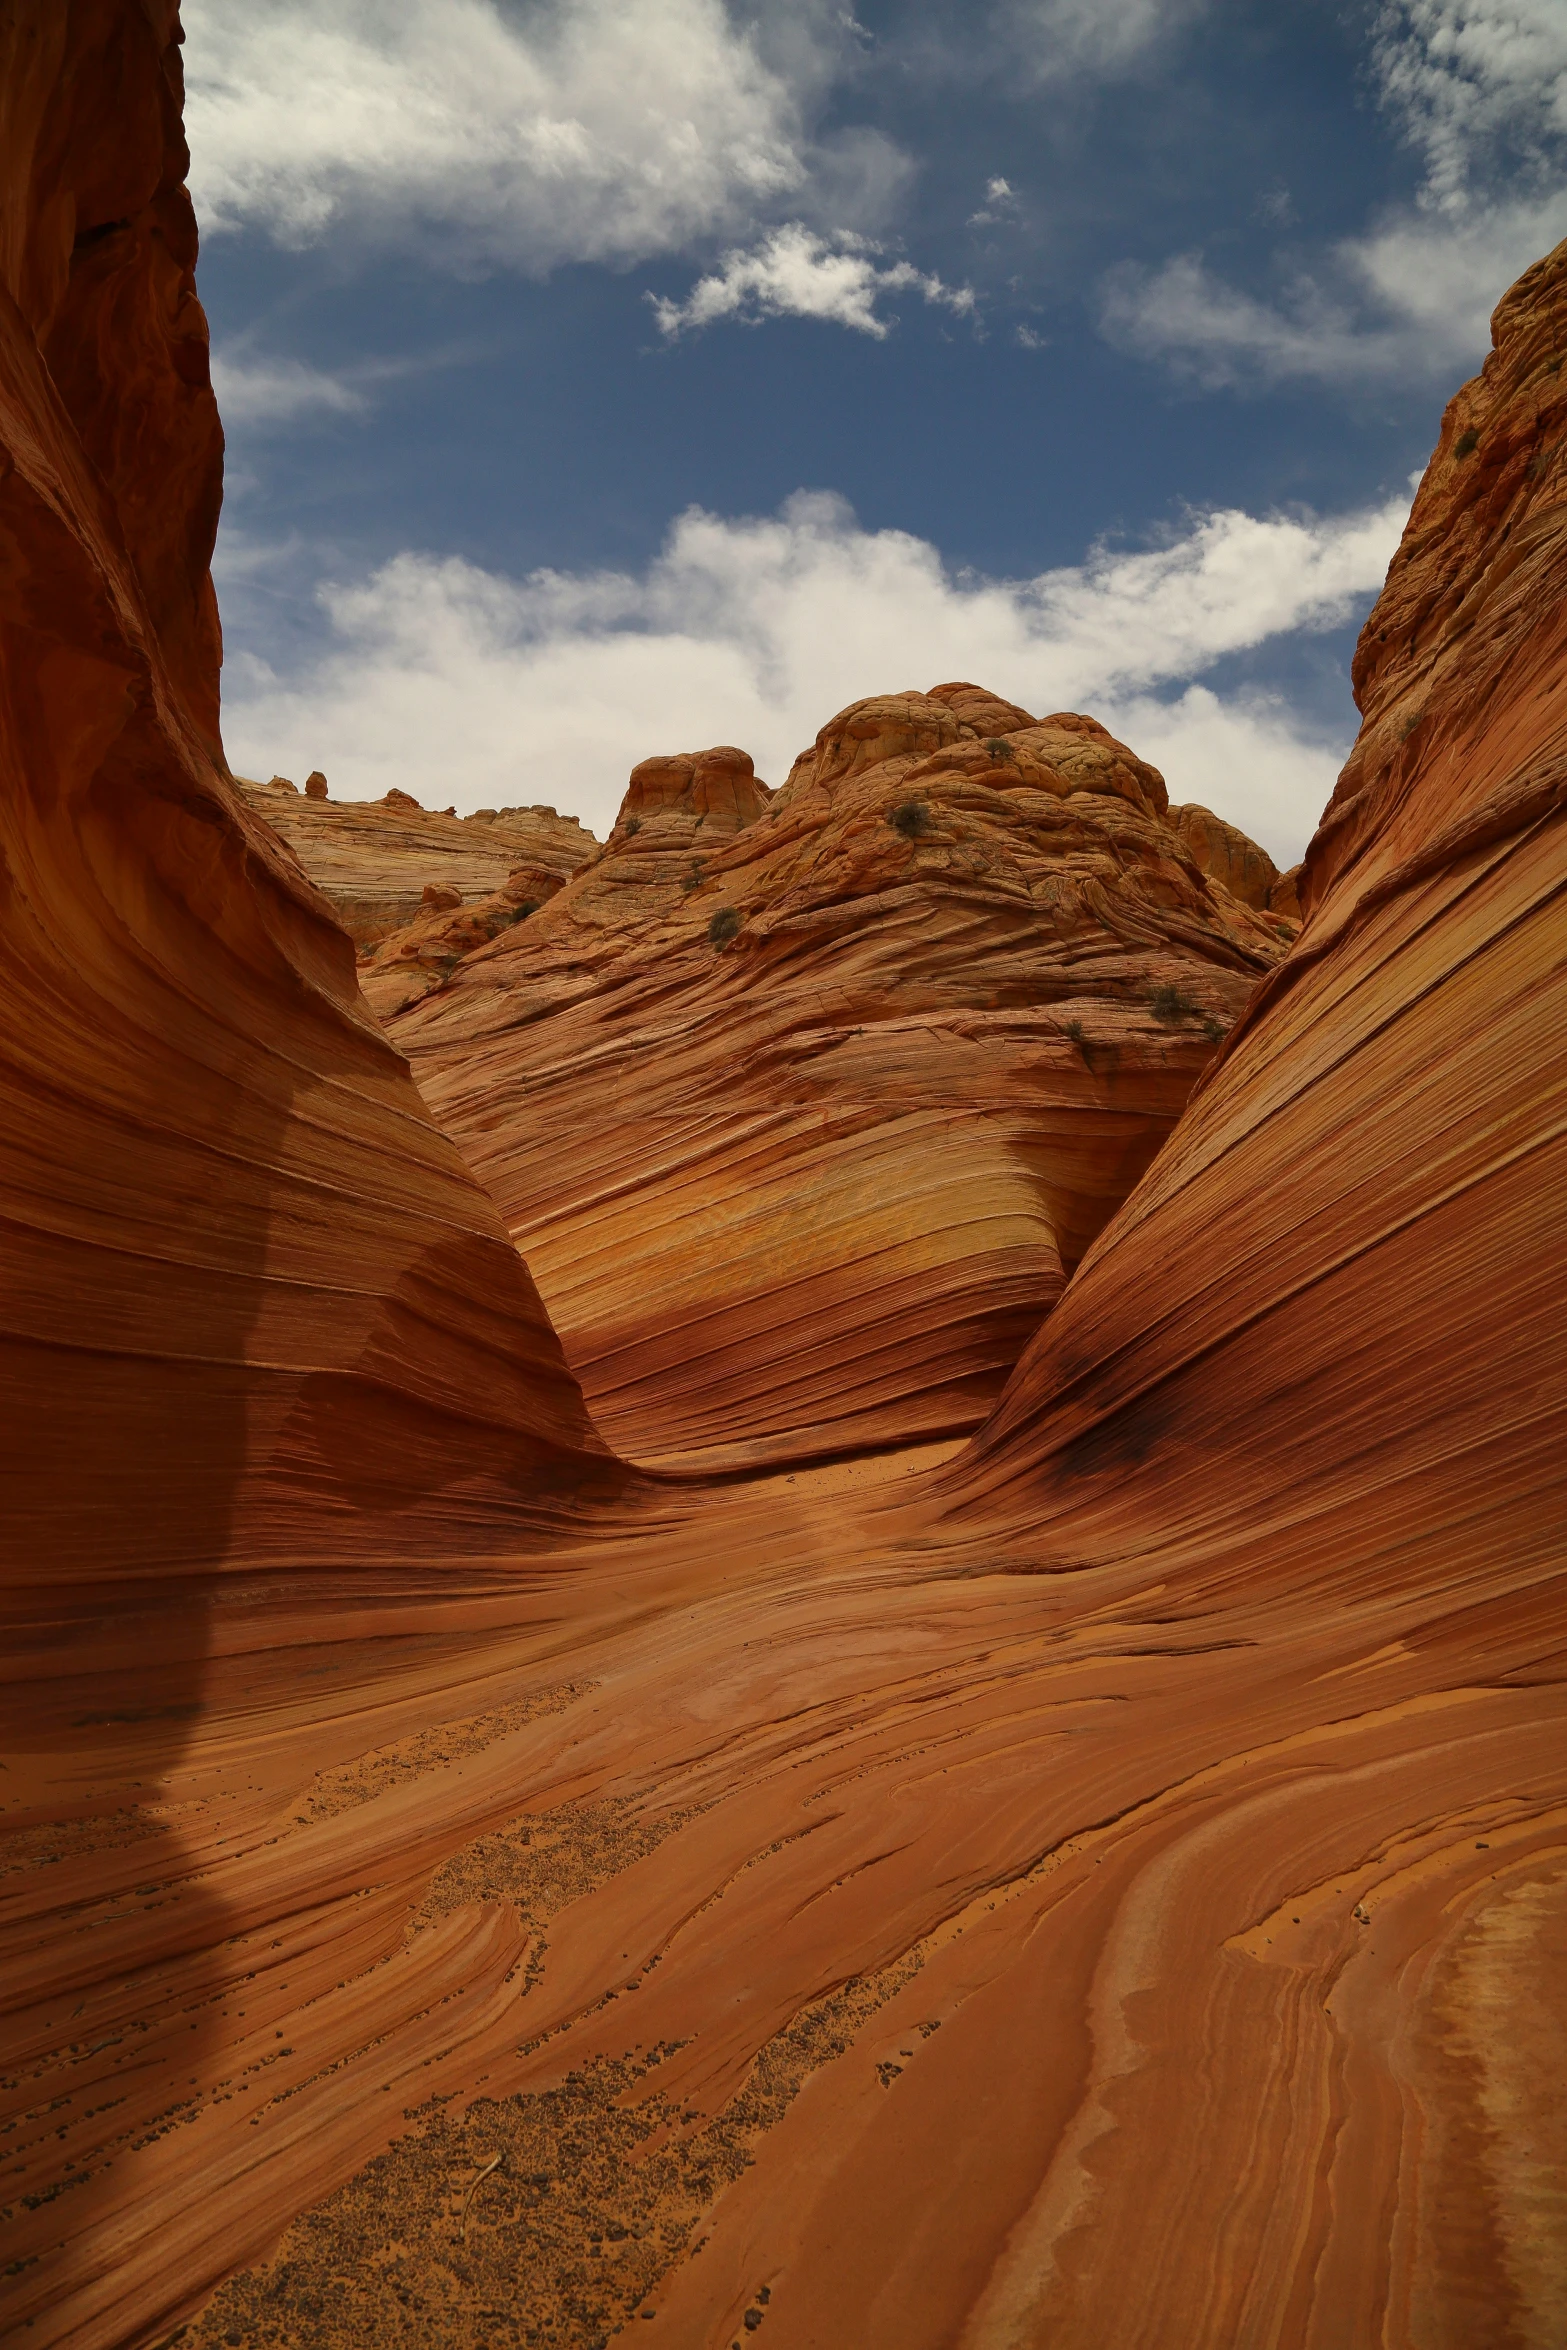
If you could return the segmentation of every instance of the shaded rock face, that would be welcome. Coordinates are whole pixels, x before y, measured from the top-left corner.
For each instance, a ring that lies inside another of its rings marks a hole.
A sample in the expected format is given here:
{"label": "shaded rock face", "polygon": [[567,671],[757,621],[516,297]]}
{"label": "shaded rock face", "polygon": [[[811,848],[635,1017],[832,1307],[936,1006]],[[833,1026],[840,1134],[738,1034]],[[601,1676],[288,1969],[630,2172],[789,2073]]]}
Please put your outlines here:
{"label": "shaded rock face", "polygon": [[1293,930],[1209,880],[1167,821],[1163,779],[1091,719],[1062,713],[1042,722],[970,684],[863,699],[831,720],[775,798],[732,748],[646,760],[635,771],[608,846],[558,895],[461,962],[376,968],[366,986],[441,1121],[500,1202],[607,1435],[623,1451],[663,1466],[734,1467],[953,1434],[975,1424],[1079,1257],[1168,1135],[1198,1074]]}
{"label": "shaded rock face", "polygon": [[487,810],[466,818],[425,810],[414,796],[393,789],[379,802],[332,802],[323,778],[313,775],[303,796],[283,777],[264,785],[239,779],[249,803],[280,836],[358,947],[375,950],[414,924],[423,924],[431,888],[454,893],[456,906],[479,906],[504,890],[513,873],[524,870],[543,879],[535,899],[558,887],[592,854],[597,844],[576,819],[543,807]]}
{"label": "shaded rock face", "polygon": [[[0,319],[0,765],[0,964],[8,1010],[0,1045],[3,1213],[24,1273],[6,1288],[4,1583],[17,1610],[70,1613],[72,1589],[107,1595],[340,1548],[348,1528],[382,1523],[389,1546],[426,1539],[446,1496],[487,1494],[514,1530],[528,1524],[529,1492],[603,1456],[535,1294],[498,1221],[357,999],[350,945],[216,762],[218,640],[207,567],[218,501],[221,437],[207,380],[205,327],[190,281],[195,238],[183,189],[176,15],[172,8],[18,3],[0,29],[0,249],[8,272]],[[178,1634],[194,1658],[204,1641],[199,1608]]]}
{"label": "shaded rock face", "polygon": [[196,225],[187,193],[177,8],[167,3],[133,11],[106,0],[63,0],[52,8],[17,0],[0,16],[0,275],[71,422],[82,454],[107,490],[115,536],[130,563],[170,681],[207,751],[218,758],[219,623],[209,568],[221,503],[223,437],[210,385],[206,320],[195,292]]}

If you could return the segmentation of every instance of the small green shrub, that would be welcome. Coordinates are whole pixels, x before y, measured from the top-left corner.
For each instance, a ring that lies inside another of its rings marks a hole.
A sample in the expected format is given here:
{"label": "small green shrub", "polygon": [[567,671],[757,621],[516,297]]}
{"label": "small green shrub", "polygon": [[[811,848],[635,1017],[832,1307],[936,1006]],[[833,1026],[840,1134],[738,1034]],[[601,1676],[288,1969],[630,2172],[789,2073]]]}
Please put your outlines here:
{"label": "small green shrub", "polygon": [[513,925],[522,922],[538,910],[538,903],[534,901],[522,901],[512,913],[510,919]]}
{"label": "small green shrub", "polygon": [[1085,1034],[1081,1021],[1075,1018],[1063,1023],[1064,1033],[1079,1050],[1086,1053],[1087,1048]]}
{"label": "small green shrub", "polygon": [[731,906],[722,906],[715,910],[707,925],[707,936],[710,943],[715,949],[720,949],[735,937],[742,926],[742,917],[738,909]]}
{"label": "small green shrub", "polygon": [[1152,990],[1149,1001],[1154,1017],[1163,1024],[1173,1025],[1200,1015],[1200,1006],[1177,982],[1162,982]]}
{"label": "small green shrub", "polygon": [[901,803],[891,811],[888,820],[894,829],[904,838],[914,840],[921,838],[931,830],[931,818],[929,808],[924,801],[912,798]]}
{"label": "small green shrub", "polygon": [[1208,1014],[1203,1016],[1202,1024],[1204,1033],[1209,1040],[1216,1043],[1223,1040],[1228,1033],[1223,1023],[1212,1015]]}
{"label": "small green shrub", "polygon": [[985,747],[992,761],[1004,763],[1016,763],[1016,750],[1006,738],[991,738],[986,740]]}
{"label": "small green shrub", "polygon": [[641,827],[641,818],[634,814],[625,819],[624,830],[625,837],[629,837],[637,833]]}
{"label": "small green shrub", "polygon": [[1468,428],[1459,437],[1454,445],[1453,453],[1456,458],[1462,459],[1474,452],[1479,444],[1479,433],[1473,428]]}

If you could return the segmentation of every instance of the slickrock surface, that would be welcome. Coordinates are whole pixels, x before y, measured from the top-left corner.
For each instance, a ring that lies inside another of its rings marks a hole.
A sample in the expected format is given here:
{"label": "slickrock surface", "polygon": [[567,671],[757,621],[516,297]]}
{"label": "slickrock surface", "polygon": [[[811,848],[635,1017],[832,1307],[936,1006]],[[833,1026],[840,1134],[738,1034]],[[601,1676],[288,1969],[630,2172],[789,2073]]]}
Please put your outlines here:
{"label": "slickrock surface", "polygon": [[[1366,730],[1306,867],[1307,929],[1256,995],[1164,1153],[1089,1251],[976,1442],[699,1488],[625,1486],[615,1512],[582,1506],[590,1437],[503,1232],[352,999],[349,945],[208,759],[77,428],[38,361],[27,304],[0,303],[0,605],[6,1213],[0,1947],[0,2328],[39,2350],[138,2350],[171,2337],[247,2350],[772,2343],[836,2350],[1345,2350],[1553,2350],[1567,2331],[1561,2082],[1567,2037],[1567,1665],[1563,1187],[1567,744],[1566,247],[1507,297],[1486,375],[1459,395],[1362,654]],[[0,156],[47,158],[0,215],[7,264],[71,229],[62,173],[90,153],[117,219],[135,209],[108,167],[160,90],[172,17],[128,0],[30,0],[0,93]]]}
{"label": "slickrock surface", "polygon": [[[421,939],[428,935],[426,907],[449,914],[456,907],[475,908],[510,890],[508,905],[543,902],[593,853],[598,844],[575,817],[562,817],[546,805],[482,811],[466,818],[425,809],[410,795],[394,789],[380,802],[334,802],[326,794],[302,794],[285,778],[263,784],[240,778],[248,802],[285,842],[358,947],[374,948],[415,925]],[[477,943],[480,933],[470,925],[461,949]]]}
{"label": "slickrock surface", "polygon": [[[556,1513],[555,1488],[603,1472],[604,1452],[506,1233],[357,998],[351,946],[208,753],[206,716],[217,709],[217,639],[190,619],[211,609],[206,564],[219,503],[221,446],[195,292],[172,10],[37,3],[6,11],[0,89],[7,283],[0,311],[0,626],[3,630],[0,841],[0,1195],[10,1251],[5,1292],[6,1587],[23,1616],[95,1610],[105,1589],[144,1581],[165,1596],[182,1582],[386,1543],[419,1547],[481,1495],[519,1531]],[[90,327],[97,361],[55,369],[57,350],[81,355]],[[167,577],[182,547],[196,571],[179,594]],[[200,1612],[174,1635],[200,1657]]]}
{"label": "slickrock surface", "polygon": [[976,1425],[1074,1264],[1160,1147],[1215,1046],[1294,931],[1211,882],[1167,822],[1162,779],[1088,717],[1031,715],[967,684],[866,699],[832,719],[776,797],[757,783],[747,754],[727,747],[643,762],[607,845],[556,898],[441,974],[378,962],[365,987],[442,1123],[501,1204],[606,1437],[631,1458],[668,1467],[728,1468],[952,1435]]}

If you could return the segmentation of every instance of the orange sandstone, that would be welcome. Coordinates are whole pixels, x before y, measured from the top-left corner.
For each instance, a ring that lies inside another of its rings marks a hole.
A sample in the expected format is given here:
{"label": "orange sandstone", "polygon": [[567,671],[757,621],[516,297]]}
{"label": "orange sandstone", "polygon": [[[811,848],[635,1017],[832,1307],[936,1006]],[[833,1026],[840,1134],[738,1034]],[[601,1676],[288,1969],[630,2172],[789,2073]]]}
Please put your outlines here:
{"label": "orange sandstone", "polygon": [[[1567,247],[1499,305],[1493,358],[1454,404],[1358,665],[1366,725],[1304,873],[1305,932],[1255,991],[1164,1150],[1087,1249],[976,1440],[913,1475],[872,1460],[650,1493],[606,1463],[501,1224],[356,1001],[344,934],[210,758],[215,671],[191,663],[206,551],[157,619],[115,488],[38,354],[36,289],[66,276],[80,186],[133,222],[145,148],[175,184],[169,11],[118,0],[28,1],[5,20],[0,633],[5,1279],[5,1839],[0,1845],[0,2324],[39,2350],[206,2343],[595,2342],[650,2309],[649,2340],[941,2350],[1559,2342],[1567,2304],[1559,2187],[1567,1858],[1561,1195],[1567,632],[1563,571]],[[1030,730],[955,686],[847,713],[769,812],[724,832],[696,892],[746,917],[726,945],[686,902],[697,760],[640,829],[405,1017],[423,1036],[540,936],[576,901],[583,992],[644,921],[666,938],[700,1038],[711,972],[775,953],[794,909],[863,957],[863,896],[938,902],[916,859],[942,853],[989,970],[1012,970],[992,903],[1037,873],[986,746],[1012,742],[1091,922],[1195,989],[1240,976],[1215,945],[1265,921],[1180,862],[1135,759],[1079,723]],[[889,785],[929,806],[936,842],[886,825]],[[873,1025],[894,982],[892,956],[859,964]],[[583,1488],[620,1478],[616,1521]]]}
{"label": "orange sandstone", "polygon": [[747,755],[727,747],[642,762],[605,849],[545,904],[495,905],[494,943],[463,955],[460,925],[431,918],[375,959],[365,986],[437,1116],[501,1205],[607,1439],[639,1462],[724,1469],[953,1435],[975,1425],[1084,1250],[1160,1147],[1207,1059],[1293,931],[1208,879],[1164,817],[1163,780],[1091,719],[1062,714],[1041,722],[967,684],[863,700],[831,721],[776,797],[756,782]]}
{"label": "orange sandstone", "polygon": [[332,802],[323,777],[315,775],[301,796],[287,778],[276,777],[266,785],[239,779],[248,801],[285,843],[360,949],[373,949],[423,918],[429,888],[455,891],[457,905],[485,904],[514,874],[525,873],[538,898],[561,886],[598,845],[577,820],[544,806],[483,810],[466,818],[425,810],[413,796],[393,788],[378,802]]}

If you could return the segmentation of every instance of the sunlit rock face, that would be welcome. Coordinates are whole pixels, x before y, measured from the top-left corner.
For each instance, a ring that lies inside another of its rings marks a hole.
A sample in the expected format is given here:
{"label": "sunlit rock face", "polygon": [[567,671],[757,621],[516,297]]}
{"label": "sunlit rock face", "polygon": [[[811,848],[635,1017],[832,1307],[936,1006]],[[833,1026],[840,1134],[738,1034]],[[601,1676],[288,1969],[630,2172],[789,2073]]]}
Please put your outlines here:
{"label": "sunlit rock face", "polygon": [[324,777],[316,776],[302,794],[288,778],[276,777],[264,784],[238,778],[248,801],[288,846],[369,964],[385,946],[436,911],[481,908],[516,882],[512,903],[525,884],[539,901],[565,882],[598,846],[579,821],[543,805],[481,810],[467,817],[422,807],[413,795],[394,789],[375,802],[333,800]]}
{"label": "sunlit rock face", "polygon": [[1169,1134],[1193,1083],[1294,928],[1211,879],[1166,819],[1162,778],[1091,719],[1063,713],[1042,721],[970,684],[865,699],[833,718],[775,796],[732,748],[646,760],[636,769],[608,845],[560,892],[482,951],[444,967],[440,992],[376,977],[367,987],[438,1117],[501,1203],[606,1435],[633,1457],[667,1466],[727,1468],[952,1435],[975,1425],[1079,1257]]}
{"label": "sunlit rock face", "polygon": [[[1553,2078],[1567,2034],[1563,1970],[1567,1463],[1567,1263],[1559,1239],[1567,1160],[1567,246],[1529,270],[1496,309],[1492,356],[1454,400],[1354,666],[1364,726],[1305,864],[1300,942],[1259,990],[1158,1163],[1099,1240],[944,1491],[964,1523],[1074,1577],[1084,1604],[1138,1582],[1166,1637],[1256,1642],[1243,1700],[1253,1726],[1207,1776],[1176,1763],[1202,1676],[1126,1725],[1129,1738],[1163,1740],[1165,1791],[1141,1814],[1140,1886],[1099,1956],[1077,2142],[1104,2128],[1074,2250],[1063,2233],[1072,2173],[1062,2154],[986,2291],[980,2341],[1352,2340],[1549,2342],[1567,2319]],[[1251,2246],[1244,2261],[1197,2270],[1232,2224]],[[1300,2230],[1287,2245],[1263,2207]]]}

